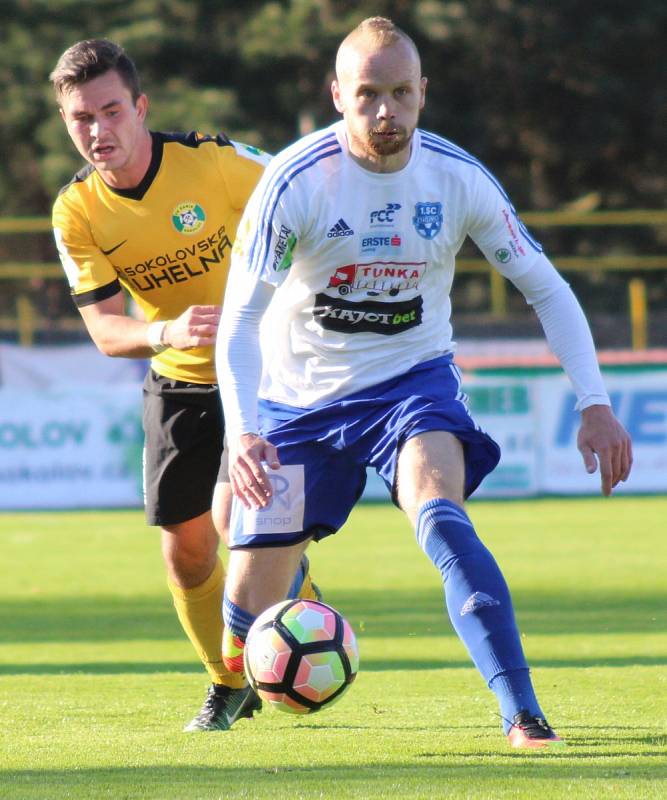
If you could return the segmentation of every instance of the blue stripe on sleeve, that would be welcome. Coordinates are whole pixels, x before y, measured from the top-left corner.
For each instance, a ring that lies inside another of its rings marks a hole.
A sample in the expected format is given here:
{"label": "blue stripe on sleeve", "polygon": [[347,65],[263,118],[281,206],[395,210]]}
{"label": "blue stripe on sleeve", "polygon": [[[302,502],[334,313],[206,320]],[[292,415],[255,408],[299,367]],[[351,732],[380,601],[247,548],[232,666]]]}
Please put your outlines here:
{"label": "blue stripe on sleeve", "polygon": [[518,215],[508,196],[502,186],[491,172],[480,162],[464,150],[445,139],[424,131],[420,131],[422,147],[442,155],[456,159],[472,165],[480,169],[494,185],[508,205],[516,220],[519,229],[528,243],[536,252],[541,253],[544,248],[531,236],[526,227]]}
{"label": "blue stripe on sleeve", "polygon": [[[270,242],[273,218],[277,205],[282,194],[297,175],[311,167],[323,159],[342,152],[335,133],[329,132],[299,150],[283,163],[279,164],[265,186],[260,205],[257,226],[249,249],[248,268],[251,272],[260,269],[265,260]],[[276,164],[275,158],[272,164]]]}

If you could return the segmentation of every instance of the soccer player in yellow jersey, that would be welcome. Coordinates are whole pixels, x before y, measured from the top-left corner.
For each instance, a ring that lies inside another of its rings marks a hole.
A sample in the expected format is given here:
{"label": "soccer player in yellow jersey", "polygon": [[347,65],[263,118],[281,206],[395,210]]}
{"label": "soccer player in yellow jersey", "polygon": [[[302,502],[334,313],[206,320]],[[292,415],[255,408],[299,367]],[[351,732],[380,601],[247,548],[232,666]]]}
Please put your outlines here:
{"label": "soccer player in yellow jersey", "polygon": [[[242,211],[268,160],[267,154],[224,137],[152,132],[146,126],[148,99],[141,91],[135,65],[120,46],[104,39],[80,41],[63,53],[51,75],[62,118],[79,153],[88,163],[58,195],[53,210],[54,235],[73,297],[91,337],[101,352],[109,356],[152,359],[144,386],[145,467],[144,485],[147,522],[161,528],[162,551],[178,617],[212,680],[203,708],[184,730],[227,730],[238,718],[251,716],[260,703],[243,678],[226,670],[221,657],[224,569],[218,553],[219,533],[226,539],[231,495],[221,462],[224,425],[216,383],[213,350],[234,237]],[[295,576],[291,596],[315,597],[305,560]],[[126,312],[126,292],[133,298],[146,321],[141,321]],[[220,495],[214,524],[211,511],[214,491]]]}

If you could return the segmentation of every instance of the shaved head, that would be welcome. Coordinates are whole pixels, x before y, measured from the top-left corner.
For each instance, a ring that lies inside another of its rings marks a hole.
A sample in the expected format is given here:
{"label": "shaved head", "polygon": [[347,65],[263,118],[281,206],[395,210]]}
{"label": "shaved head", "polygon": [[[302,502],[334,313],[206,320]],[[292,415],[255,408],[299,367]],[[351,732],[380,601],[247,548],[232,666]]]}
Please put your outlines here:
{"label": "shaved head", "polygon": [[410,52],[414,59],[417,73],[421,75],[421,66],[419,53],[415,44],[409,36],[389,19],[382,17],[372,17],[366,19],[347,35],[338,48],[336,59],[336,74],[338,81],[348,71],[351,61],[355,61],[358,54],[372,52],[395,46],[402,46]]}

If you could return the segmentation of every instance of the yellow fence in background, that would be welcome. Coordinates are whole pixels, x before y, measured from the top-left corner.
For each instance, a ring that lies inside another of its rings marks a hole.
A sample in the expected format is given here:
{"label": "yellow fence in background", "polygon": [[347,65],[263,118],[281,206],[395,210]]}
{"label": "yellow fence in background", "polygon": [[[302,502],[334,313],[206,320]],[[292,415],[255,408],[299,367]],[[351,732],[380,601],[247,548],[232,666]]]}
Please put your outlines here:
{"label": "yellow fence in background", "polygon": [[[521,217],[531,229],[543,229],[557,227],[667,226],[667,211],[655,210],[625,210],[621,211],[569,211],[525,212]],[[550,256],[562,273],[622,271],[630,274],[653,270],[667,271],[667,256],[625,253],[616,255],[592,256]],[[40,316],[28,291],[16,291],[14,316],[0,317],[0,332],[18,332],[19,341],[25,345],[32,345],[36,332],[45,330],[49,326],[58,330],[83,330],[83,324],[79,319],[45,320]],[[633,349],[645,349],[647,345],[648,312],[645,281],[633,275],[628,282],[628,303]],[[458,258],[457,271],[463,273],[488,273],[490,284],[490,309],[492,314],[500,319],[507,314],[507,281],[482,258]],[[0,263],[0,285],[19,280],[32,279],[65,278],[59,262],[39,262],[9,261]],[[42,233],[50,231],[50,219],[42,217],[18,217],[14,218],[0,218],[0,235]]]}

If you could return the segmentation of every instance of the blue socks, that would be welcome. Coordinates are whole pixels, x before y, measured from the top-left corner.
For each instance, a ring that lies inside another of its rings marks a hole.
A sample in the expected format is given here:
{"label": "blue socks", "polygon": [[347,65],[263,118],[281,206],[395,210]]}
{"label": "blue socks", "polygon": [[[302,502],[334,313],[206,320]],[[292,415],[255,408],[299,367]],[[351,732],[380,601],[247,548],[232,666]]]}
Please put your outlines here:
{"label": "blue socks", "polygon": [[514,715],[525,709],[532,715],[543,716],[533,689],[521,644],[508,587],[494,558],[478,537],[468,516],[461,507],[445,499],[433,499],[422,506],[418,515],[416,533],[420,546],[439,570],[443,579],[447,609],[453,626],[468,650],[473,661],[498,700],[504,728],[507,734]]}
{"label": "blue socks", "polygon": [[294,579],[287,594],[287,599],[293,599],[298,597],[309,569],[309,561],[306,555],[304,554],[301,559],[299,566],[297,568]]}
{"label": "blue socks", "polygon": [[[223,662],[231,672],[243,672],[243,648],[250,628],[256,617],[245,610],[230,600],[225,589],[222,611],[224,626],[222,648]],[[303,555],[288,593],[288,598],[296,598],[300,592],[309,569],[309,562],[307,557]]]}

